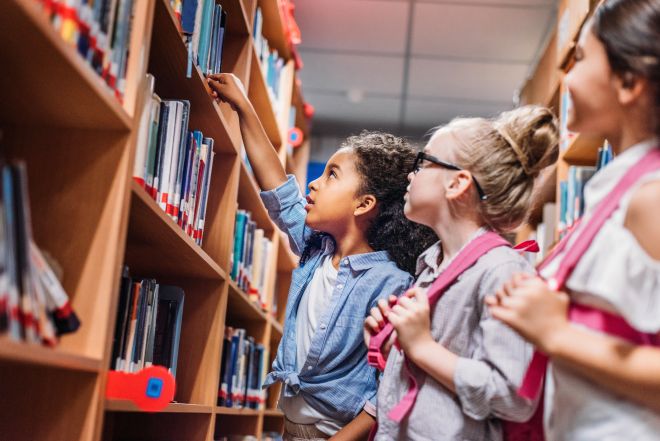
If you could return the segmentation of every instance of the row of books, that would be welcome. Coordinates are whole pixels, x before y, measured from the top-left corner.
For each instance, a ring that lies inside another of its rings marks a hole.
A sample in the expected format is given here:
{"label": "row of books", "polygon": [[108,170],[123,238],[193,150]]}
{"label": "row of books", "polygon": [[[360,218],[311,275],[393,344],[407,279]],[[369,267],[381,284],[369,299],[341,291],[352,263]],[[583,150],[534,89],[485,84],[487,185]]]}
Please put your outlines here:
{"label": "row of books", "polygon": [[184,303],[184,291],[178,287],[159,284],[156,280],[131,277],[126,266],[122,277],[114,336],[111,363],[111,369],[128,372],[137,372],[152,365],[164,366],[175,376],[176,372],[180,334]]}
{"label": "row of books", "polygon": [[256,227],[256,222],[252,220],[251,213],[245,210],[239,209],[236,213],[234,240],[234,245],[231,260],[231,277],[243,291],[247,293],[251,300],[258,304],[262,309],[266,309],[267,303],[266,295],[274,283],[273,261],[276,257],[276,250],[271,240],[265,236],[265,230]]}
{"label": "row of books", "polygon": [[255,342],[254,337],[248,337],[245,329],[226,327],[224,337],[220,378],[220,387],[218,391],[218,406],[240,408],[263,409],[265,401],[265,393],[261,388],[267,373],[268,353],[264,345]]}
{"label": "row of books", "polygon": [[216,4],[214,0],[169,0],[180,22],[180,25],[188,51],[188,61],[187,71],[190,78],[192,72],[192,63],[196,64],[205,75],[221,73],[222,56],[226,31],[227,15],[220,4]]}
{"label": "row of books", "polygon": [[199,130],[189,131],[190,102],[183,100],[162,100],[154,91],[155,78],[148,74],[145,84],[146,97],[140,118],[133,177],[157,202],[162,209],[191,237],[200,245],[202,244],[207,203],[215,154],[213,150],[214,140],[203,135]]}
{"label": "row of books", "polygon": [[611,146],[606,142],[604,146],[599,149],[595,166],[570,166],[568,170],[568,179],[559,183],[560,198],[559,211],[559,229],[561,235],[573,226],[578,219],[584,214],[584,187],[597,171],[608,164],[613,158],[613,154]]}
{"label": "row of books", "polygon": [[76,47],[78,52],[105,81],[119,99],[123,98],[125,91],[127,64],[129,49],[134,0],[51,0],[40,1],[56,30],[68,44]]}
{"label": "row of books", "polygon": [[60,335],[76,331],[80,327],[80,323],[69,302],[69,298],[50,264],[46,253],[42,252],[34,243],[32,233],[26,166],[21,162],[0,165],[0,335],[6,335],[13,340],[55,346]]}
{"label": "row of books", "polygon": [[263,14],[260,7],[257,7],[253,25],[253,34],[255,49],[267,87],[269,95],[276,109],[279,109],[281,83],[282,79],[281,73],[285,65],[285,61],[281,58],[276,50],[269,47],[269,43],[262,33],[263,23]]}

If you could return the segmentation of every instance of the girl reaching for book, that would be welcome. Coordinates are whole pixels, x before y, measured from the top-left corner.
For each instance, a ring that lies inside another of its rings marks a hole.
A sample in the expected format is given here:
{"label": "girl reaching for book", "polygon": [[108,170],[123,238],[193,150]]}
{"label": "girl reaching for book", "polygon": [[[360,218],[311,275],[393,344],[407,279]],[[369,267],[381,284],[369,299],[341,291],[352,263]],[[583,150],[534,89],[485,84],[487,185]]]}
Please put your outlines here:
{"label": "girl reaching for book", "polygon": [[521,392],[529,396],[539,394],[548,357],[551,365],[546,381],[546,438],[550,440],[657,440],[660,433],[660,235],[660,57],[660,0],[605,0],[585,25],[576,48],[574,66],[564,79],[574,105],[568,116],[568,129],[590,135],[606,138],[613,147],[615,158],[589,181],[584,189],[585,213],[579,225],[561,241],[540,268],[540,277],[516,276],[488,301],[493,315],[513,328],[538,348]]}
{"label": "girl reaching for book", "polygon": [[272,219],[288,236],[292,250],[301,257],[300,266],[294,270],[287,303],[283,337],[266,384],[284,383],[279,405],[286,416],[285,439],[325,439],[348,440],[364,438],[373,424],[375,415],[376,374],[366,361],[366,349],[362,342],[362,323],[377,300],[391,294],[398,295],[409,287],[418,254],[436,239],[431,230],[408,221],[403,214],[403,196],[406,190],[406,175],[415,160],[415,152],[404,140],[388,134],[368,132],[348,138],[328,161],[322,176],[309,184],[310,194],[304,199],[294,178],[287,175],[238,79],[233,74],[218,74],[207,78],[215,97],[230,104],[238,114],[245,148],[256,178],[262,190],[261,197]]}
{"label": "girl reaching for book", "polygon": [[[400,299],[381,300],[365,323],[365,339],[370,349],[370,359],[384,368],[378,395],[378,427],[375,440],[451,440],[494,441],[503,439],[503,420],[522,422],[533,416],[536,402],[518,396],[517,391],[533,347],[505,325],[494,319],[483,303],[486,296],[492,294],[515,273],[533,271],[528,262],[499,235],[515,228],[526,218],[535,179],[543,168],[556,160],[558,131],[555,118],[547,108],[527,106],[504,113],[492,120],[480,118],[457,118],[434,133],[409,175],[410,185],[406,197],[405,212],[408,219],[432,227],[441,240],[419,256],[416,286]],[[538,433],[518,433],[516,439],[535,440]],[[397,349],[391,346],[396,339]]]}

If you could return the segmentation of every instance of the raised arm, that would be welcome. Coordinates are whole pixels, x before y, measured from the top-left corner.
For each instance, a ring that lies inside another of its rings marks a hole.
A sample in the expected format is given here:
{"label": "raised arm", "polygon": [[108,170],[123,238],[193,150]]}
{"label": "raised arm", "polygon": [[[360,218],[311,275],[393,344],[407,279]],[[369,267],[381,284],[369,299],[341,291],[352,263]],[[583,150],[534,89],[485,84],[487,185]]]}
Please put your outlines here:
{"label": "raised arm", "polygon": [[263,190],[272,190],[285,183],[287,179],[285,170],[281,164],[279,158],[246,94],[242,83],[235,75],[228,73],[209,75],[207,81],[213,92],[214,97],[230,104],[239,116],[240,128],[247,155],[259,186]]}

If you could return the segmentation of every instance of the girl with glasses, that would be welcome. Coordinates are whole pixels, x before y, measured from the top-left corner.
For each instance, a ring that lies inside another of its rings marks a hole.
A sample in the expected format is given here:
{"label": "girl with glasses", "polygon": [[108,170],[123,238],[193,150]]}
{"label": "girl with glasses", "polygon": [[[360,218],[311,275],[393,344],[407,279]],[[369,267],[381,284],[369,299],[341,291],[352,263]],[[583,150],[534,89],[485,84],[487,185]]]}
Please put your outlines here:
{"label": "girl with glasses", "polygon": [[[379,353],[386,362],[378,393],[378,427],[375,440],[471,440],[494,441],[502,439],[502,420],[527,421],[534,413],[536,401],[519,397],[516,392],[532,353],[532,347],[507,326],[494,319],[484,304],[485,297],[492,294],[515,273],[534,271],[519,252],[508,247],[499,234],[509,232],[522,223],[528,213],[535,177],[557,158],[558,127],[554,116],[547,108],[528,106],[504,113],[492,120],[479,118],[457,119],[435,132],[414,165],[405,199],[405,214],[410,220],[432,228],[441,239],[419,256],[415,286],[399,299],[381,300],[365,322],[365,339],[370,348],[370,359],[378,363]],[[430,306],[428,296],[439,296],[439,300]],[[384,342],[378,354],[371,351],[380,344]],[[394,330],[386,340],[386,334],[388,329]]]}

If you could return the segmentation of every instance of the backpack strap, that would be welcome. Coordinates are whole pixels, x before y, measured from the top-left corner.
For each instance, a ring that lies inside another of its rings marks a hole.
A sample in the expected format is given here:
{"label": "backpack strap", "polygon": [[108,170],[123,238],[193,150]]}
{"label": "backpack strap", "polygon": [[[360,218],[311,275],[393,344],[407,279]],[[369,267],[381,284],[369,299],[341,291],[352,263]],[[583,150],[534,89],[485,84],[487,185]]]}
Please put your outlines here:
{"label": "backpack strap", "polygon": [[[471,241],[468,245],[464,247],[449,265],[434,282],[428,290],[429,305],[433,306],[464,271],[472,266],[487,252],[497,247],[510,245],[507,241],[495,233],[488,232]],[[409,361],[406,359],[404,368],[409,379],[409,390],[402,400],[392,409],[388,415],[393,421],[399,422],[407,416],[415,402],[419,388],[416,380],[410,369]],[[383,370],[385,366],[385,360],[381,351],[382,345],[390,336],[395,328],[388,322],[384,329],[370,339],[368,358],[369,364]]]}

